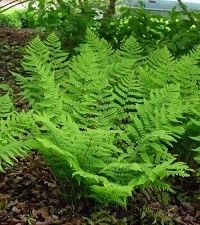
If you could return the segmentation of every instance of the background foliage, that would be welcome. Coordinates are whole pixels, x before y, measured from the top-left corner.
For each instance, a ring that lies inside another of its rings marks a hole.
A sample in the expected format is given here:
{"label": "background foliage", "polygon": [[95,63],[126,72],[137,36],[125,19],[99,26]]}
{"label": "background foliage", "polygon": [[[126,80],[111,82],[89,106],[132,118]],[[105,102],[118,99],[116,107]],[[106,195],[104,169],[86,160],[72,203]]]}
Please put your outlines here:
{"label": "background foliage", "polygon": [[65,46],[72,50],[84,41],[87,28],[89,28],[98,32],[99,36],[104,38],[111,43],[114,48],[118,48],[123,40],[131,35],[133,35],[144,49],[146,53],[158,47],[166,45],[173,55],[178,56],[183,54],[192,49],[194,45],[200,44],[199,26],[200,14],[197,12],[190,12],[186,11],[178,12],[175,9],[168,13],[156,13],[147,11],[142,7],[139,9],[133,9],[119,6],[119,1],[105,1],[101,0],[97,1],[81,1],[70,0],[66,1],[60,0],[55,1],[31,0],[28,6],[28,11],[12,12],[8,14],[4,13],[0,15],[0,24],[6,24],[10,26],[34,28],[39,27],[46,30],[48,34],[53,31],[57,33]]}

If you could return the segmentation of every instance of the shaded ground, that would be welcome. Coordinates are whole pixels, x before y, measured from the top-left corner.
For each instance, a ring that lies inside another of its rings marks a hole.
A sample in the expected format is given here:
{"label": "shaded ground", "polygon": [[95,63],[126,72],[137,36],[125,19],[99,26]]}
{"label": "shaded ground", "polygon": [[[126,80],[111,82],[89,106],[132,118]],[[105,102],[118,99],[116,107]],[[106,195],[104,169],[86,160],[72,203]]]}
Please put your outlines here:
{"label": "shaded ground", "polygon": [[5,174],[0,174],[0,209],[0,225],[23,225],[30,224],[40,225],[61,224],[68,225],[72,224],[77,225],[81,224],[81,220],[78,215],[76,219],[72,218],[74,213],[72,208],[68,205],[66,199],[65,201],[60,191],[56,180],[51,173],[51,172],[45,165],[40,156],[36,153],[32,153],[23,160],[19,160],[15,167],[7,169]]}
{"label": "shaded ground", "polygon": [[[146,225],[159,224],[200,225],[200,206],[199,202],[194,202],[190,203],[183,199],[184,195],[182,200],[174,195],[172,199],[167,205],[159,203],[157,196],[152,192],[148,193],[153,195],[147,197],[140,193],[136,194],[134,199],[130,199],[127,208],[123,208],[112,206],[106,208],[85,199],[73,202],[64,197],[61,187],[58,182],[44,162],[42,158],[37,152],[33,152],[24,159],[19,159],[19,162],[13,167],[7,168],[4,174],[0,174],[0,225],[82,225],[80,224],[88,225]],[[185,196],[193,196],[199,192],[199,183],[196,182],[196,187],[185,186]],[[65,193],[71,193],[71,187],[65,187]],[[196,180],[191,179],[191,185]],[[190,182],[186,180],[185,183],[189,184]],[[176,184],[177,188],[180,186]]]}
{"label": "shaded ground", "polygon": [[[89,225],[142,225],[163,224],[168,225],[172,224],[185,225],[200,225],[200,199],[198,200],[200,193],[200,180],[196,176],[186,179],[177,179],[172,181],[177,192],[172,195],[166,195],[163,193],[153,193],[150,189],[146,195],[140,193],[134,194],[135,198],[129,200],[128,208],[122,208],[111,206],[106,208],[91,201],[83,199],[75,203],[64,198],[61,186],[51,172],[44,162],[41,156],[37,153],[33,152],[24,159],[20,159],[14,167],[6,169],[5,173],[0,174],[0,225],[67,225],[78,225],[82,224]],[[20,62],[22,58],[22,47],[32,38],[38,34],[38,32],[28,29],[19,30],[0,27],[0,83],[4,82],[10,84],[17,91],[18,87],[16,86],[15,81],[10,72],[20,68]],[[65,186],[65,194],[70,193],[71,187]]]}

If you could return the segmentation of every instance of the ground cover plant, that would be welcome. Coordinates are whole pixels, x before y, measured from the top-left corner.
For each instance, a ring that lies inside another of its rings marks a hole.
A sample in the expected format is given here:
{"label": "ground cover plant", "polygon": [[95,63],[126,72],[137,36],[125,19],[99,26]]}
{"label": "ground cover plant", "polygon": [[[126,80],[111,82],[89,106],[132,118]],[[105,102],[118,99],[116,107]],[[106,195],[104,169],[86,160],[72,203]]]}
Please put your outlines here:
{"label": "ground cover plant", "polygon": [[[114,51],[106,41],[97,37],[94,33],[89,30],[86,43],[80,46],[80,54],[68,62],[67,60],[68,54],[61,50],[61,44],[56,36],[52,33],[44,43],[38,37],[33,40],[27,48],[23,64],[24,70],[31,75],[27,77],[13,73],[23,90],[21,94],[29,103],[29,108],[27,112],[16,112],[7,94],[1,97],[2,101],[1,114],[1,165],[12,164],[16,156],[21,155],[32,149],[36,149],[42,153],[48,164],[59,178],[64,181],[70,179],[77,185],[82,187],[82,195],[90,196],[104,203],[115,202],[120,205],[127,205],[127,197],[131,196],[134,190],[139,188],[146,189],[151,188],[160,190],[171,191],[173,187],[167,179],[172,176],[189,176],[190,171],[199,168],[193,159],[189,167],[186,160],[181,162],[177,160],[176,151],[173,147],[174,143],[182,138],[191,129],[195,131],[193,138],[198,140],[198,130],[192,124],[198,120],[197,114],[199,103],[199,69],[198,65],[199,55],[199,47],[177,60],[172,57],[167,48],[159,49],[152,52],[146,59],[142,55],[142,50],[134,37],[127,38],[120,50]],[[193,154],[191,146],[187,146],[190,154],[196,157],[198,163],[198,155]],[[194,141],[192,146],[198,146],[198,142]],[[182,158],[184,159],[184,152],[182,152]]]}

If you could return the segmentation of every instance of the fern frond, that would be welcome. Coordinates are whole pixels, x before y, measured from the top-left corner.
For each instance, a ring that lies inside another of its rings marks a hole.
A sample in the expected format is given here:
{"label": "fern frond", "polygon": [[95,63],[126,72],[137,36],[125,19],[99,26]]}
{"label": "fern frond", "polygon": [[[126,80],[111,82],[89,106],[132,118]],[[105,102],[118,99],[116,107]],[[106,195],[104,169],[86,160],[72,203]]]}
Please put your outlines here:
{"label": "fern frond", "polygon": [[125,40],[122,44],[119,51],[118,49],[115,54],[118,60],[124,59],[128,59],[132,61],[135,65],[142,61],[145,58],[142,55],[143,49],[142,51],[141,47],[135,38],[136,37],[131,36]]}
{"label": "fern frond", "polygon": [[11,114],[14,109],[14,106],[12,101],[8,93],[2,96],[0,96],[0,119],[2,118],[6,118]]}
{"label": "fern frond", "polygon": [[104,203],[109,201],[110,202],[114,202],[123,206],[125,206],[127,203],[127,197],[131,196],[132,194],[133,187],[130,185],[122,186],[124,185],[119,185],[112,183],[108,183],[107,185],[103,186],[93,185],[91,188],[91,193],[93,193],[89,196],[94,197],[101,202],[105,202]]}
{"label": "fern frond", "polygon": [[[200,115],[199,111],[194,110],[193,113],[194,113],[193,116],[194,118],[191,119],[192,124],[196,125],[195,126],[195,132],[196,136],[192,136],[191,139],[192,139],[198,143],[200,142],[200,128],[199,130],[200,126]],[[198,163],[200,164],[200,146],[196,145],[199,146],[192,150],[197,154],[195,154],[195,158],[194,158],[197,162]]]}
{"label": "fern frond", "polygon": [[76,100],[81,101],[82,96],[86,94],[93,93],[96,91],[100,90],[108,86],[108,80],[106,76],[99,67],[98,58],[96,55],[94,55],[92,51],[88,50],[87,52],[81,52],[79,56],[75,57],[71,65],[71,69],[69,73],[68,85],[66,85],[66,88],[70,95]]}
{"label": "fern frond", "polygon": [[43,64],[41,63],[40,59],[34,56],[34,58],[32,55],[32,62],[33,62],[35,66],[34,71],[35,71],[35,75],[31,77],[24,77],[18,74],[13,74],[15,75],[18,82],[20,83],[23,90],[21,94],[27,99],[29,103],[31,108],[35,111],[45,112],[52,117],[58,117],[62,116],[62,112],[64,112],[63,107],[63,99],[59,86],[60,85],[56,83],[55,79],[55,75],[54,71],[51,70],[51,65],[47,63]]}
{"label": "fern frond", "polygon": [[80,48],[80,52],[84,53],[85,52],[91,51],[98,59],[97,58],[97,63],[98,63],[100,68],[104,68],[111,63],[112,59],[113,49],[112,49],[110,44],[104,39],[100,39],[92,30],[88,29],[86,33],[86,37],[85,41],[86,43],[81,45]]}
{"label": "fern frond", "polygon": [[156,88],[161,88],[165,86],[166,84],[170,84],[169,79],[169,78],[172,73],[174,69],[174,65],[175,63],[173,58],[168,49],[166,47],[164,48],[155,50],[155,51],[150,54],[146,61],[144,66],[140,68],[139,72],[139,76],[144,86],[145,90],[149,91]]}
{"label": "fern frond", "polygon": [[35,72],[35,66],[36,66],[35,62],[35,58],[37,58],[39,59],[41,64],[45,64],[49,62],[50,58],[49,57],[49,51],[46,45],[40,40],[39,36],[38,36],[32,40],[26,48],[25,50],[25,54],[24,59],[22,64],[25,71],[29,72],[32,76],[36,71],[37,74],[37,68]]}
{"label": "fern frond", "polygon": [[137,75],[124,75],[114,87],[115,101],[115,102],[119,107],[120,109],[118,113],[119,123],[119,124],[123,122],[123,124],[125,124],[129,123],[131,119],[130,117],[130,113],[136,112],[136,105],[138,104],[142,104],[144,100],[145,96],[145,94],[139,80],[136,76]]}
{"label": "fern frond", "polygon": [[10,115],[6,120],[1,119],[0,122],[0,171],[3,171],[3,167],[7,165],[13,165],[13,162],[16,161],[16,157],[22,156],[27,153],[27,151],[33,148],[35,142],[33,136],[31,135],[31,131],[34,132],[34,122],[31,113],[12,113],[11,117]]}
{"label": "fern frond", "polygon": [[134,76],[134,74],[143,59],[141,55],[142,51],[139,45],[134,37],[129,37],[122,45],[120,50],[116,50],[112,57],[113,59],[113,63],[112,63],[106,67],[106,73],[108,74],[110,83],[112,86],[118,83],[119,80],[122,79],[127,76]]}
{"label": "fern frond", "polygon": [[114,96],[111,88],[104,88],[104,89],[97,91],[92,94],[90,94],[83,96],[82,101],[74,110],[73,114],[76,122],[82,126],[84,127],[93,128],[109,129],[113,127],[117,120],[120,108],[114,103],[115,98]]}
{"label": "fern frond", "polygon": [[[127,127],[128,136],[131,140],[135,146],[135,151],[140,154],[144,161],[148,162],[156,161],[160,158],[173,158],[166,150],[166,148],[163,144],[171,145],[171,142],[173,142],[182,134],[184,130],[182,126],[180,126],[181,122],[182,114],[184,112],[184,108],[181,103],[180,96],[180,90],[179,86],[171,85],[162,89],[158,89],[151,92],[149,100],[145,100],[143,105],[136,105],[137,114],[133,116],[133,123]],[[152,158],[149,156],[153,154]]]}
{"label": "fern frond", "polygon": [[49,52],[49,56],[50,60],[49,60],[52,66],[52,71],[53,69],[56,73],[56,77],[63,76],[63,73],[67,73],[66,72],[68,65],[67,57],[68,59],[68,54],[61,49],[61,42],[60,42],[58,37],[55,33],[51,33],[47,38],[45,42],[47,49],[48,47]]}

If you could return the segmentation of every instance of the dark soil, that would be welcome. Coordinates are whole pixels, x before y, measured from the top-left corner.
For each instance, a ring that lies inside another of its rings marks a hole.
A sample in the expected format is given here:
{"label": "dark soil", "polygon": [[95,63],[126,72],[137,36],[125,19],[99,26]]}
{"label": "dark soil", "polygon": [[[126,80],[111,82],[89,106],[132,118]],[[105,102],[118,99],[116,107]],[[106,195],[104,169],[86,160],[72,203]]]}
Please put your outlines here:
{"label": "dark soil", "polygon": [[[83,224],[87,225],[144,225],[161,224],[168,225],[172,224],[187,225],[200,225],[200,198],[200,180],[195,176],[185,179],[176,179],[171,181],[175,187],[176,192],[171,195],[164,193],[155,193],[149,189],[145,195],[138,191],[129,201],[127,208],[122,208],[113,206],[104,207],[88,199],[82,199],[75,202],[70,199],[65,197],[64,193],[68,194],[71,193],[71,185],[63,187],[52,174],[50,170],[40,155],[36,152],[33,152],[23,159],[19,159],[15,166],[7,168],[5,172],[0,174],[0,225],[79,225]],[[19,30],[0,27],[0,83],[6,83],[12,86],[17,93],[18,88],[10,71],[20,70],[20,64],[22,57],[22,47],[31,39],[41,33],[28,29]]]}
{"label": "dark soil", "polygon": [[63,197],[61,193],[56,180],[53,176],[51,172],[38,154],[34,152],[28,156],[24,159],[20,159],[16,166],[6,169],[5,173],[0,175],[0,209],[0,225],[21,225],[32,224],[39,225],[62,224],[67,225],[72,224],[77,225],[81,224],[81,220],[78,215],[74,219],[74,214],[73,209]]}

